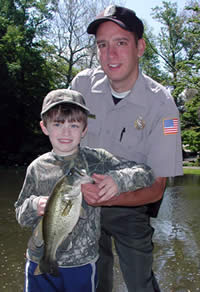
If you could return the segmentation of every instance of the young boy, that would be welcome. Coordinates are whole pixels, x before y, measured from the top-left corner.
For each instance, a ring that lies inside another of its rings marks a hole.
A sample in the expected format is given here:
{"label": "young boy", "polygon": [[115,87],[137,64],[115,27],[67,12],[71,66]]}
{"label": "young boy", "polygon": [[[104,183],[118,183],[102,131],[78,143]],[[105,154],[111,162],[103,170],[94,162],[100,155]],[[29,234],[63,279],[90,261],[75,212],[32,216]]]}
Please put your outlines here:
{"label": "young boy", "polygon": [[[149,186],[153,183],[154,178],[151,169],[144,165],[139,165],[134,162],[128,161],[121,161],[109,153],[101,149],[93,149],[86,147],[80,147],[80,142],[87,131],[87,119],[90,113],[81,94],[73,90],[59,89],[50,92],[44,99],[41,114],[42,120],[40,124],[43,133],[49,137],[53,150],[35,159],[28,167],[24,183],[17,202],[15,204],[17,219],[20,225],[34,228],[37,226],[45,212],[45,206],[54,186],[59,179],[65,175],[69,174],[71,169],[85,170],[88,175],[93,177],[94,181],[98,182],[98,177],[103,174],[107,176],[104,185],[97,184],[100,190],[98,195],[102,196],[105,192],[111,198],[123,192],[137,189]],[[37,245],[35,233],[30,238],[27,251],[27,260],[25,270],[25,292],[53,291],[84,292],[94,292],[96,289],[96,262],[98,258],[98,241],[100,233],[100,208],[90,206],[83,200],[82,205],[86,214],[83,221],[80,217],[74,228],[65,241],[61,243],[57,250],[56,257],[59,269],[59,276],[55,277],[50,274],[43,274],[35,275],[34,273],[42,256],[43,251],[42,247]]]}

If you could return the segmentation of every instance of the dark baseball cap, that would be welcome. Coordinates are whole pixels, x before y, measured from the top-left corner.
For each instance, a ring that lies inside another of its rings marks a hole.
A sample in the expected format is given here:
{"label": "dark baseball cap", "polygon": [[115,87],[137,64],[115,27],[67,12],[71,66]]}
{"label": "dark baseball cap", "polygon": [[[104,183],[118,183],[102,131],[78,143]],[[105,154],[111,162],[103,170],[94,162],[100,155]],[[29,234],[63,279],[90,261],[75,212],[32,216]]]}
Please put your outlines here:
{"label": "dark baseball cap", "polygon": [[86,106],[85,101],[82,95],[78,92],[73,90],[65,89],[56,89],[58,90],[54,90],[48,93],[44,99],[42,107],[41,116],[56,105],[65,103],[66,104],[73,104],[78,106],[85,110],[87,113],[88,114],[90,113],[88,108]]}
{"label": "dark baseball cap", "polygon": [[138,37],[138,39],[142,38],[142,37],[144,30],[143,22],[137,17],[135,12],[134,11],[124,7],[112,5],[110,5],[102,12],[97,16],[95,20],[90,23],[86,31],[90,34],[94,34],[95,36],[99,25],[104,22],[107,21],[111,21],[117,24],[124,29],[129,31],[131,32],[135,32]]}

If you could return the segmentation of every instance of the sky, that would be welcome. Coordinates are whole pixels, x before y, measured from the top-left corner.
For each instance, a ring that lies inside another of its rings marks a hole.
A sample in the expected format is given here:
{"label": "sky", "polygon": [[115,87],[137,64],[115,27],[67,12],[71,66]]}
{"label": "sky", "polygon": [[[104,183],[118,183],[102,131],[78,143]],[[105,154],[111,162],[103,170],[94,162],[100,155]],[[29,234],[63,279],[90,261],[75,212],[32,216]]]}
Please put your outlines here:
{"label": "sky", "polygon": [[[153,29],[153,33],[156,34],[160,31],[159,30],[160,24],[153,19],[151,15],[152,10],[150,9],[153,8],[156,6],[162,6],[162,0],[126,0],[125,2],[125,6],[135,11],[137,16],[140,18],[141,18],[146,21],[148,25],[150,25]],[[167,0],[167,2],[177,3],[178,6],[178,10],[183,8],[188,1],[189,0]]]}

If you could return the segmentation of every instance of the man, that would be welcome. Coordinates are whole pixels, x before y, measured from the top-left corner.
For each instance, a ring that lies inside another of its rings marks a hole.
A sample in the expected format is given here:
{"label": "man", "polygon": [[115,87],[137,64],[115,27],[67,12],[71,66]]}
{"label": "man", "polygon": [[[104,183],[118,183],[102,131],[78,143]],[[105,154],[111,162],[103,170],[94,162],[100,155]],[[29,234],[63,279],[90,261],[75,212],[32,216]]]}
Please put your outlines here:
{"label": "man", "polygon": [[179,114],[172,97],[166,89],[139,70],[139,58],[143,55],[145,48],[145,42],[142,37],[144,28],[142,22],[133,11],[126,8],[112,5],[106,8],[88,27],[88,33],[95,35],[99,60],[101,67],[93,70],[89,69],[79,73],[72,82],[72,87],[86,96],[86,103],[95,117],[89,120],[88,129],[88,134],[84,142],[87,146],[104,148],[117,156],[145,163],[152,167],[156,177],[155,183],[150,187],[120,195],[116,198],[106,201],[102,196],[99,202],[99,195],[95,185],[87,184],[81,189],[88,204],[105,206],[102,209],[102,234],[100,242],[99,280],[98,292],[112,292],[113,260],[111,236],[113,237],[118,255],[123,276],[129,292],[147,292],[160,291],[152,271],[153,255],[153,246],[152,242],[153,230],[150,224],[150,217],[156,217],[158,212],[165,188],[167,177],[182,175],[182,161],[181,140],[179,122]]}

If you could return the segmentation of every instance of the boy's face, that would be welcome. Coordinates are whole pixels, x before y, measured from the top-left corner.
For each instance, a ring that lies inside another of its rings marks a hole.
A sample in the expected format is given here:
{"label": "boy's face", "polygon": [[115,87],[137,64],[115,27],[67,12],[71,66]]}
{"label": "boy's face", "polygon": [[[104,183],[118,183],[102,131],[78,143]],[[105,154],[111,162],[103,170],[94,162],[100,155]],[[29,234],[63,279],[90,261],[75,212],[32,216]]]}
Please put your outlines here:
{"label": "boy's face", "polygon": [[85,136],[87,130],[88,129],[84,127],[84,123],[76,121],[77,122],[68,122],[68,119],[63,122],[54,121],[49,120],[46,127],[43,122],[41,120],[40,125],[42,130],[45,135],[49,136],[50,141],[52,145],[53,149],[57,155],[63,156],[67,156],[72,154],[76,152],[80,143],[81,139]]}

